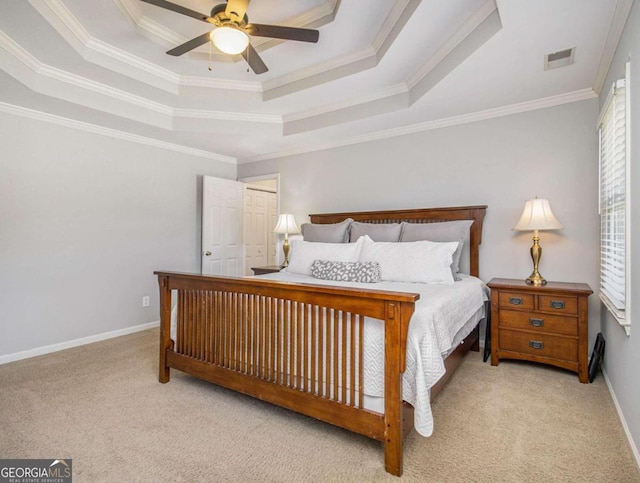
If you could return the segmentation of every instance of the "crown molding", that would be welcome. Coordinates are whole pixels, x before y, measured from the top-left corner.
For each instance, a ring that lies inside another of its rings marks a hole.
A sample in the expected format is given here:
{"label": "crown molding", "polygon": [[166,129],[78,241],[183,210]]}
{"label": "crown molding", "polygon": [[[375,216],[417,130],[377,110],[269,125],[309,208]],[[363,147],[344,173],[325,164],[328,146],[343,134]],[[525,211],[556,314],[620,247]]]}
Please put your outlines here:
{"label": "crown molding", "polygon": [[[408,107],[424,95],[470,55],[502,28],[495,0],[486,0],[437,51],[435,55],[424,64],[403,84],[392,86],[364,96],[355,97],[345,101],[285,116],[285,135],[319,128],[330,125],[352,121],[357,119]],[[359,53],[360,60],[374,59],[377,53],[372,50],[364,50]],[[264,98],[271,98],[272,87],[268,83]],[[355,59],[344,58],[342,65],[353,65]],[[402,15],[402,11],[399,7],[395,13],[396,19]],[[403,3],[402,7],[412,6],[412,2],[408,0]],[[331,68],[324,67],[324,72],[331,72]],[[291,85],[294,79],[288,79],[287,85]],[[394,102],[381,102],[385,98]],[[332,59],[333,63],[340,59]]]}
{"label": "crown molding", "polygon": [[[28,0],[31,4],[62,36],[84,59],[128,77],[153,86],[174,94],[178,94],[183,86],[192,86],[189,82],[193,82],[193,78],[186,76],[187,82],[183,82],[185,77],[102,41],[93,38],[61,0]],[[243,91],[261,92],[261,86],[259,82],[246,82],[214,80],[211,84],[206,77],[203,81],[198,83],[198,87],[211,87],[216,89],[233,90],[239,89]]]}
{"label": "crown molding", "polygon": [[[61,0],[28,0],[52,25],[83,58],[126,76],[174,94],[182,92],[184,87],[194,87],[260,93],[263,100],[269,100],[334,80],[374,67],[384,54],[421,0],[396,0],[392,9],[374,40],[373,45],[367,50],[365,58],[362,51],[347,54],[266,82],[244,82],[183,76],[92,37]],[[166,46],[182,43],[187,40],[145,17],[138,5],[132,0],[115,0],[116,4],[130,23],[137,29],[145,32],[147,37]],[[316,24],[321,20],[332,21],[340,4],[340,0],[326,0],[324,3],[299,16],[288,20],[283,24],[298,25]],[[259,40],[254,46],[259,51],[265,50]],[[266,40],[262,43],[266,46],[273,40]]]}
{"label": "crown molding", "polygon": [[477,11],[466,20],[454,33],[436,52],[433,56],[416,71],[407,81],[408,86],[411,90],[436,67],[459,45],[475,31],[492,13],[497,12],[497,6],[494,0],[486,0]]}
{"label": "crown molding", "polygon": [[380,61],[415,10],[419,5],[421,0],[404,0],[402,1],[396,1],[391,11],[384,21],[379,31],[373,41],[371,46],[375,52],[378,61]]}
{"label": "crown molding", "polygon": [[253,82],[224,80],[195,76],[184,76],[184,75],[180,77],[179,85],[186,87],[191,87],[206,88],[216,90],[228,90],[259,94],[261,99],[262,87],[260,83]]}
{"label": "crown molding", "polygon": [[[410,104],[414,103],[428,92],[475,52],[481,48],[484,44],[502,29],[502,24],[497,9],[493,9],[489,15],[480,19],[475,17],[470,30],[466,24],[463,28],[464,38],[455,38],[454,42],[446,44],[441,54],[437,56],[437,63],[428,62],[428,67],[420,72],[418,76],[413,75],[408,83],[410,87]],[[474,22],[479,19],[479,23]]]}
{"label": "crown molding", "polygon": [[277,77],[263,83],[263,100],[270,100],[300,91],[354,74],[376,66],[378,61],[376,52],[369,46],[363,49],[346,53],[323,62],[318,63],[283,76]]}
{"label": "crown molding", "polygon": [[41,63],[25,49],[4,33],[4,32],[0,30],[0,47],[16,59],[33,71],[37,73],[39,68],[41,67]]}
{"label": "crown molding", "polygon": [[179,44],[188,40],[154,21],[144,16],[141,10],[139,1],[134,2],[127,0],[113,0],[116,5],[121,11],[131,26],[135,28],[139,33],[148,32],[150,39],[156,41],[166,47]]}
{"label": "crown molding", "polygon": [[399,94],[407,94],[408,92],[406,85],[402,83],[386,87],[374,92],[368,93],[361,96],[328,105],[322,106],[293,114],[285,115],[283,119],[285,123],[297,121],[330,113],[336,111],[341,111],[352,107],[370,103],[382,99],[396,96]]}
{"label": "crown molding", "polygon": [[590,88],[580,90],[519,103],[484,110],[457,116],[396,128],[380,131],[371,135],[371,139],[366,139],[365,141],[381,139],[420,132],[438,129],[508,116],[526,112],[554,107],[565,104],[597,98],[597,94]]}
{"label": "crown molding", "polygon": [[393,7],[371,44],[365,48],[347,53],[270,80],[263,83],[263,100],[270,100],[332,81],[375,67],[382,58],[420,2],[420,0],[395,0]]}
{"label": "crown molding", "polygon": [[82,25],[71,12],[62,1],[56,0],[28,0],[31,5],[44,17],[48,19],[47,14],[46,16],[47,9],[54,14],[62,22],[62,26],[65,26],[69,33],[73,35],[75,40],[81,45],[85,44],[90,41],[91,37],[87,30]]}
{"label": "crown molding", "polygon": [[0,47],[32,71],[35,75],[49,78],[62,83],[68,86],[72,86],[108,97],[114,99],[164,115],[172,115],[172,110],[170,107],[151,101],[147,99],[76,74],[71,73],[42,63],[3,32],[0,30]]}
{"label": "crown molding", "polygon": [[[70,100],[71,94],[74,102],[94,108],[101,108],[107,112],[165,128],[206,130],[211,129],[232,129],[229,123],[243,124],[245,129],[267,129],[275,135],[290,135],[369,117],[373,114],[383,114],[408,107],[417,96],[415,91],[420,87],[422,95],[435,84],[431,78],[428,86],[420,78],[411,90],[404,82],[365,95],[354,97],[347,100],[305,111],[282,116],[276,115],[173,108],[80,76],[41,63],[5,35],[0,37],[0,45],[8,43],[10,52],[38,74],[81,89],[143,109],[148,112],[135,112],[123,106],[90,96],[66,91],[58,92],[58,97]],[[472,34],[478,22],[495,12],[494,0],[487,0],[471,20],[467,22],[443,49],[448,53]],[[375,52],[370,48],[330,60],[342,66],[357,64],[356,60],[375,62]],[[447,65],[440,68],[431,64],[419,73],[426,75],[438,69],[436,82],[445,76],[457,64],[454,58],[454,66]],[[193,87],[200,87],[197,77],[187,78]],[[413,4],[409,1],[397,0],[404,8]],[[147,115],[149,111],[160,114],[160,118]],[[48,3],[57,4],[61,0],[44,0]],[[463,49],[466,56],[474,47]],[[252,89],[250,85],[243,82],[242,87]],[[399,9],[395,14],[398,19],[402,14]],[[448,58],[443,54],[440,59],[441,63]],[[327,71],[323,64],[322,69]]]}
{"label": "crown molding", "polygon": [[201,110],[191,109],[175,108],[172,113],[174,117],[179,118],[201,119],[218,120],[267,124],[274,124],[281,125],[283,121],[280,115],[261,114],[219,111]]}
{"label": "crown molding", "polygon": [[623,32],[630,11],[633,4],[633,0],[617,0],[616,4],[605,43],[602,50],[597,70],[593,81],[594,91],[599,94],[601,92],[616,51],[619,42]]}
{"label": "crown molding", "polygon": [[[352,121],[371,115],[372,110],[380,114],[408,107],[409,95],[405,84],[399,84],[368,94],[333,104],[285,116],[251,113],[244,113],[190,109],[173,108],[84,77],[43,64],[5,34],[0,31],[0,46],[31,69],[34,73],[76,88],[104,96],[108,102],[98,99],[85,97],[65,91],[63,96],[73,96],[73,102],[95,108],[101,103],[105,111],[164,128],[174,126],[179,121],[183,123],[185,129],[190,119],[231,122],[270,125],[278,128],[274,132],[287,135],[320,128],[329,125]],[[162,117],[150,119],[146,113],[130,112],[124,107],[111,103],[108,99],[114,99],[129,105],[159,114]],[[366,52],[357,53],[363,58],[367,58]],[[204,130],[206,126],[195,127]],[[210,124],[211,129],[217,127]]]}
{"label": "crown molding", "polygon": [[[98,104],[102,103],[104,111],[112,114],[134,119],[144,123],[165,128],[170,126],[174,120],[187,118],[195,120],[206,119],[214,121],[237,122],[277,125],[282,125],[282,117],[277,115],[174,108],[84,77],[42,63],[0,30],[0,47],[25,66],[35,75],[44,77],[58,82],[69,88],[79,89],[80,93],[65,89],[64,96],[54,94],[51,87],[46,90],[38,89],[37,85],[51,85],[47,83],[32,82],[7,68],[7,72],[37,92],[56,97],[66,99],[78,104],[93,108],[99,108]],[[132,106],[143,109],[147,112],[138,113],[125,112],[111,101],[121,101],[125,106]],[[105,99],[83,96],[83,92],[97,94]],[[149,111],[161,115],[161,118],[150,119],[148,115]]]}
{"label": "crown molding", "polygon": [[269,160],[331,149],[346,146],[370,142],[427,131],[434,130],[507,116],[536,110],[549,108],[565,104],[598,98],[598,96],[591,87],[581,90],[534,100],[457,116],[399,127],[370,133],[365,135],[353,137],[336,142],[320,144],[306,147],[280,151],[238,160],[238,164],[244,164]]}
{"label": "crown molding", "polygon": [[112,70],[118,73],[174,94],[178,92],[179,75],[167,69],[162,68],[153,63],[92,37],[84,27],[61,0],[28,0],[33,7],[38,11],[81,57],[88,61]]}
{"label": "crown molding", "polygon": [[114,138],[194,156],[213,160],[236,165],[237,161],[235,158],[207,151],[167,142],[152,138],[125,132],[105,127],[36,110],[16,105],[0,102],[0,111],[9,114],[28,118],[39,121],[58,125]]}
{"label": "crown molding", "polygon": [[409,94],[405,84],[396,84],[383,89],[344,101],[312,109],[302,112],[287,115],[283,117],[283,132],[285,136],[318,129],[329,126],[353,121],[406,108],[409,106]]}

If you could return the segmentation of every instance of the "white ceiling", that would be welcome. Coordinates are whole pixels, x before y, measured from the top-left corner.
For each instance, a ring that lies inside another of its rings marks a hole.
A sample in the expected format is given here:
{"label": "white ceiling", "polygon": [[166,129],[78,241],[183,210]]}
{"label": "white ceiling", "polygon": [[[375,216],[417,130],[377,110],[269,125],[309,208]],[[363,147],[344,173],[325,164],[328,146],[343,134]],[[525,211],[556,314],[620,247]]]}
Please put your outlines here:
{"label": "white ceiling", "polygon": [[[166,56],[165,51],[206,32],[211,25],[137,0],[0,0],[0,109],[234,163],[242,163],[387,137],[595,97],[599,92],[633,0],[252,0],[247,12],[251,22],[319,29],[320,38],[317,44],[252,37],[252,43],[270,70],[259,76],[250,71],[241,56],[229,57],[206,45],[181,57]],[[574,65],[544,71],[544,54],[572,47],[576,47]],[[172,0],[177,4],[208,15],[214,5],[225,0]]]}

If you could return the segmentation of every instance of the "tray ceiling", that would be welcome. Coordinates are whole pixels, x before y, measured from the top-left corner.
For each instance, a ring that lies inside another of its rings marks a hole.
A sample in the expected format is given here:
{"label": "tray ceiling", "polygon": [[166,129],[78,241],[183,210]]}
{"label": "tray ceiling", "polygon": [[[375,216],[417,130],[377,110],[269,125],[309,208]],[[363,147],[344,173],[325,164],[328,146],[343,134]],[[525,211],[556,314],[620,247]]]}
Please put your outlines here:
{"label": "tray ceiling", "polygon": [[[178,58],[164,52],[211,29],[206,23],[135,0],[0,0],[0,109],[155,144],[234,163],[248,162],[376,139],[595,97],[599,92],[632,0],[539,0],[535,2],[524,0],[252,0],[247,12],[251,22],[319,29],[320,37],[318,44],[253,37],[250,41],[270,70],[256,76],[241,57],[221,54],[208,44]],[[575,47],[574,64],[561,68],[544,71],[545,54]],[[219,0],[172,0],[177,4],[208,15]]]}

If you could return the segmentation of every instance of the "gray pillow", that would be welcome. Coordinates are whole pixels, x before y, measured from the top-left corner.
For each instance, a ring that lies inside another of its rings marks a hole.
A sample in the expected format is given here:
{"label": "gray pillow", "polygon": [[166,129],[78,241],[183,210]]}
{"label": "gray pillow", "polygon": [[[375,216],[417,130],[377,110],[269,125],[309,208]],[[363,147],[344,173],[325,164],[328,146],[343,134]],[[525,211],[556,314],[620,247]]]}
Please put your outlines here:
{"label": "gray pillow", "polygon": [[315,260],[311,267],[311,273],[313,277],[320,279],[338,281],[349,281],[365,283],[375,283],[381,281],[381,269],[378,262],[344,262],[325,260]]}
{"label": "gray pillow", "polygon": [[350,233],[350,241],[355,242],[361,236],[368,235],[373,241],[380,242],[398,242],[400,239],[402,224],[398,223],[384,224],[364,223],[354,221],[351,226]]}
{"label": "gray pillow", "polygon": [[461,220],[457,221],[428,223],[412,223],[402,222],[401,242],[419,241],[426,240],[436,242],[458,242],[458,247],[454,253],[451,268],[455,280],[460,280],[460,263],[464,242],[468,237],[473,220]]}
{"label": "gray pillow", "polygon": [[314,242],[337,243],[345,243],[349,241],[349,229],[353,220],[349,218],[342,222],[333,224],[318,224],[306,223],[301,225],[301,230],[304,241]]}

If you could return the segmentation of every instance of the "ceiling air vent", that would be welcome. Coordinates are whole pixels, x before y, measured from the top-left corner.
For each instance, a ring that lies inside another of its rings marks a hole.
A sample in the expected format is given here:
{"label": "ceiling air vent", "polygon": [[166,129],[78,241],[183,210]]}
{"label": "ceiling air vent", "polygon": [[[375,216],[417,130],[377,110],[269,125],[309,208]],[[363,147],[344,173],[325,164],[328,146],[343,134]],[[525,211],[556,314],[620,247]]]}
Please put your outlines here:
{"label": "ceiling air vent", "polygon": [[545,55],[544,70],[548,70],[573,64],[575,51],[575,47],[551,53]]}

